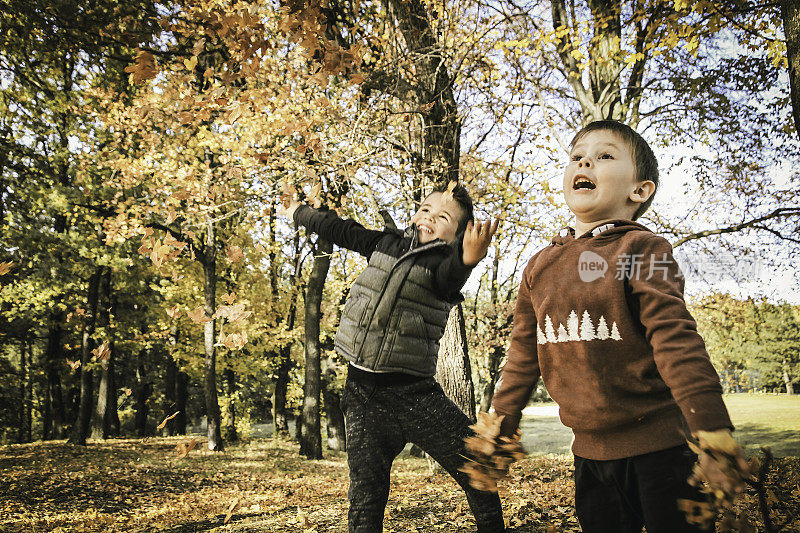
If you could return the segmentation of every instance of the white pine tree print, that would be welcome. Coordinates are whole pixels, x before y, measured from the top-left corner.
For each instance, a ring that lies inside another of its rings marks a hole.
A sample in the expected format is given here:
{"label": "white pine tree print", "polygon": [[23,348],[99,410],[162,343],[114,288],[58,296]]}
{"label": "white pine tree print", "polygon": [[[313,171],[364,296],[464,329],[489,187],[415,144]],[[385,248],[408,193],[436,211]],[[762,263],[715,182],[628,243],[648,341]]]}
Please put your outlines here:
{"label": "white pine tree print", "polygon": [[545,335],[541,330],[540,326],[537,321],[537,327],[536,325],[537,330],[536,335],[537,333],[537,344],[538,344],[542,345],[547,343],[547,341],[545,337]]}
{"label": "white pine tree print", "polygon": [[601,315],[598,325],[596,333],[596,338],[600,340],[605,340],[609,338],[609,330],[605,318]]}
{"label": "white pine tree print", "polygon": [[595,334],[594,327],[587,309],[583,314],[582,319],[580,330],[580,340],[588,341],[596,339]]}
{"label": "white pine tree print", "polygon": [[566,329],[563,324],[559,324],[558,331],[558,335],[557,342],[566,342],[570,339],[568,339],[568,335]]}
{"label": "white pine tree print", "polygon": [[615,321],[612,325],[612,329],[611,331],[610,338],[614,340],[622,340],[621,336],[620,336],[616,322]]}
{"label": "white pine tree print", "polygon": [[558,342],[556,337],[555,332],[551,318],[546,314],[545,327],[545,336],[547,342],[554,343]]}
{"label": "white pine tree print", "polygon": [[567,340],[572,341],[580,341],[579,328],[579,320],[575,310],[572,310],[568,318],[567,322],[567,326],[568,336]]}

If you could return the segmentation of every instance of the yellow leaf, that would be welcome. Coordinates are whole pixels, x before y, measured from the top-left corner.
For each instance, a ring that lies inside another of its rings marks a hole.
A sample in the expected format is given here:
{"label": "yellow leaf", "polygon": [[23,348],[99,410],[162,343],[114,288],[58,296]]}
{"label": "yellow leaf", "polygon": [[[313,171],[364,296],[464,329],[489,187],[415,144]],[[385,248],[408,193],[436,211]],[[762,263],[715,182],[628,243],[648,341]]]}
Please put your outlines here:
{"label": "yellow leaf", "polygon": [[194,70],[194,69],[198,62],[198,56],[195,55],[188,59],[184,59],[184,64],[189,71]]}
{"label": "yellow leaf", "polygon": [[0,276],[7,274],[15,265],[14,263],[10,262],[2,262],[4,263],[0,263]]}

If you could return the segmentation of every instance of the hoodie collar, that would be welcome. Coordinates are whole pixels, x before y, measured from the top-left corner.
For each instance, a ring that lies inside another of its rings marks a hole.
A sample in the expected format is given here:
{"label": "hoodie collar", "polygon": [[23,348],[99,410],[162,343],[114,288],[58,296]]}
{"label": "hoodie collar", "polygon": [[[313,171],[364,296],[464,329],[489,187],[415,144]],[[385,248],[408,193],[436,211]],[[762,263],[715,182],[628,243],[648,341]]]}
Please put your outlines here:
{"label": "hoodie collar", "polygon": [[570,227],[563,227],[551,241],[555,244],[565,244],[580,239],[588,239],[600,236],[604,237],[626,233],[629,231],[638,230],[650,231],[648,228],[634,221],[621,219],[619,220],[614,220],[601,224],[599,224],[580,236],[576,237],[574,228]]}

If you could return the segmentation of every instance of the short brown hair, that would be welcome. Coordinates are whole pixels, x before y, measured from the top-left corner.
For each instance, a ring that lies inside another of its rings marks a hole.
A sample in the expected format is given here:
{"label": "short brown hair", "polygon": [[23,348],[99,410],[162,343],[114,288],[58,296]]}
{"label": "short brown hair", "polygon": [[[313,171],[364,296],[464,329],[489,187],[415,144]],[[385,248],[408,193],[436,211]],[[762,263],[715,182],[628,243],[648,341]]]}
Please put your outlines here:
{"label": "short brown hair", "polygon": [[[474,219],[474,208],[473,201],[469,192],[464,185],[457,183],[451,192],[454,202],[458,203],[463,213],[458,225],[456,232],[457,234],[463,232],[466,228],[468,223]],[[434,187],[429,195],[436,192],[443,193],[447,192],[449,188],[449,183],[445,182]]]}
{"label": "short brown hair", "polygon": [[591,122],[585,126],[575,135],[570,143],[570,149],[583,137],[590,132],[601,130],[612,131],[621,137],[628,145],[632,152],[636,173],[637,181],[651,180],[657,188],[650,197],[639,206],[632,219],[637,220],[650,206],[658,189],[659,181],[659,176],[657,159],[649,145],[642,136],[626,124],[613,120],[601,120]]}

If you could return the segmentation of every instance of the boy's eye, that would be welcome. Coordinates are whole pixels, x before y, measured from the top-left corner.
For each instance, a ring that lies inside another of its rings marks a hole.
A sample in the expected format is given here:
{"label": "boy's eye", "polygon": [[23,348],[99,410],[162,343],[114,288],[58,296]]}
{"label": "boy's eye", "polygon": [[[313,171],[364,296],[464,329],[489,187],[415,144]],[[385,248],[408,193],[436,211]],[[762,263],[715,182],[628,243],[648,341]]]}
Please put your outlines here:
{"label": "boy's eye", "polygon": [[612,158],[614,157],[607,153],[605,153],[600,155],[600,159],[614,159]]}
{"label": "boy's eye", "polygon": [[445,215],[440,215],[440,219],[441,218],[446,221],[448,221],[449,220],[447,216]]}
{"label": "boy's eye", "polygon": [[572,161],[579,161],[582,157],[582,155],[578,154],[573,154],[571,158]]}

